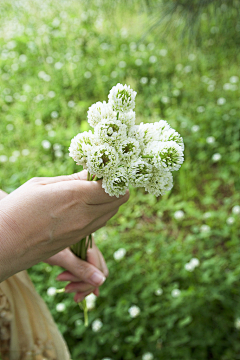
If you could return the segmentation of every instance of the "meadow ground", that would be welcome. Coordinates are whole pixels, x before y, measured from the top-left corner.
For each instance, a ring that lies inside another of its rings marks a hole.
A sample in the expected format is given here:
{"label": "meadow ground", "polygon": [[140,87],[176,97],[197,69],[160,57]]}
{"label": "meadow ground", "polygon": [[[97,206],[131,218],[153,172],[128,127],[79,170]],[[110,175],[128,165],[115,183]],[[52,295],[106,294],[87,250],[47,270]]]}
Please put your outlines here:
{"label": "meadow ground", "polygon": [[206,359],[227,360],[240,359],[240,259],[239,236],[240,203],[239,156],[240,113],[239,104],[239,55],[235,34],[240,27],[225,31],[231,20],[218,26],[217,20],[228,12],[228,8],[220,7],[216,17],[201,16],[201,36],[190,43],[180,36],[185,21],[177,15],[166,28],[161,25],[148,31],[153,20],[138,5],[128,8],[122,7],[113,13],[94,2],[87,8],[82,1],[41,1],[2,1],[0,11],[0,187],[9,193],[34,176],[56,176],[81,170],[68,155],[68,147],[73,136],[90,128],[86,120],[88,107],[94,102],[107,100],[108,91],[117,83],[129,84],[138,94],[136,100],[137,123],[164,119],[183,136],[185,147],[185,161],[181,169],[174,174],[174,189],[159,199],[141,189],[130,189],[131,197],[106,227],[96,232],[95,239],[107,262],[110,274],[93,309],[89,312],[90,326],[86,329],[83,324],[83,316],[69,294],[48,295],[47,290],[51,287],[62,287],[55,279],[62,269],[41,263],[28,270],[37,289],[48,305],[71,351],[73,360],[111,359],[116,360],[201,360]]}

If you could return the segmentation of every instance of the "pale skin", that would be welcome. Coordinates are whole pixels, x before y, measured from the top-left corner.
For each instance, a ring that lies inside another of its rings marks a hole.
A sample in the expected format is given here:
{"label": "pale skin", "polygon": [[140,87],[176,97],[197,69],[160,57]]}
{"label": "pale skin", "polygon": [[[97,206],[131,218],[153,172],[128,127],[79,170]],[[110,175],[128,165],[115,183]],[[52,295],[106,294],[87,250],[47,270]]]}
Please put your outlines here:
{"label": "pale skin", "polygon": [[87,262],[79,259],[69,249],[70,245],[76,243],[91,233],[104,226],[109,219],[116,214],[120,206],[128,200],[129,192],[118,198],[109,196],[101,187],[101,181],[86,182],[88,172],[84,171],[73,175],[48,178],[34,178],[24,184],[9,195],[0,190],[0,282],[20,271],[24,270],[42,261],[67,269],[57,277],[59,281],[71,281],[65,288],[67,292],[75,292],[74,300],[78,302],[93,291],[97,296],[99,292],[99,287],[105,280],[108,275],[108,270],[103,256],[93,241],[93,246],[87,253]]}

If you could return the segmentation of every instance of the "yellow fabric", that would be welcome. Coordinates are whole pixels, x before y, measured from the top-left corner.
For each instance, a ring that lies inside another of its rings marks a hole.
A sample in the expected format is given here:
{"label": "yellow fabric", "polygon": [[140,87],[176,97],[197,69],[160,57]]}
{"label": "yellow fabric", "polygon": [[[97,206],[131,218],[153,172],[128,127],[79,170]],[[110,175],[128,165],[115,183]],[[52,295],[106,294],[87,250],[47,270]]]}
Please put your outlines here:
{"label": "yellow fabric", "polygon": [[0,283],[0,354],[3,360],[70,360],[70,355],[65,342],[58,329],[46,305],[43,300],[36,291],[26,271],[23,271]]}

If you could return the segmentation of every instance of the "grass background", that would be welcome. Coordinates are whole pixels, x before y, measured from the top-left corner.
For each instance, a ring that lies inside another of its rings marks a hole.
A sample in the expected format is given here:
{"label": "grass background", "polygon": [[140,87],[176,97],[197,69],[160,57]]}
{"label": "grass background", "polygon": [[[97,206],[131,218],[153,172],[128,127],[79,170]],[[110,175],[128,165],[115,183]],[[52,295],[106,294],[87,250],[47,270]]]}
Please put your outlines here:
{"label": "grass background", "polygon": [[[141,1],[126,3],[121,1],[112,5],[106,1],[85,2],[48,0],[43,2],[27,0],[23,1],[2,1],[0,9],[0,82],[0,187],[9,193],[33,176],[55,176],[80,171],[68,154],[69,140],[79,132],[89,129],[86,117],[88,108],[93,102],[107,100],[108,91],[117,83],[129,84],[137,92],[136,107],[137,123],[164,119],[183,136],[185,147],[185,161],[181,169],[174,174],[174,189],[159,199],[147,194],[141,189],[131,189],[131,198],[106,227],[95,234],[96,241],[108,264],[110,275],[103,287],[95,309],[90,312],[90,327],[84,328],[81,314],[71,295],[48,296],[46,292],[50,286],[60,287],[55,278],[61,269],[42,263],[33,267],[29,272],[37,289],[48,305],[69,346],[73,360],[132,359],[147,360],[146,353],[151,352],[150,359],[199,360],[207,359],[230,360],[240,359],[240,337],[237,321],[240,316],[240,283],[239,214],[233,206],[240,205],[239,154],[240,113],[239,104],[239,27],[237,2],[221,2],[202,11],[197,20],[198,27],[188,27],[186,14],[178,9],[169,18],[166,14],[158,1],[151,2],[149,7]],[[192,273],[186,270],[184,265],[194,257],[198,258],[201,264]],[[120,248],[126,248],[126,256],[120,261],[114,260],[113,253]],[[134,305],[139,306],[140,312],[136,318],[131,318],[128,309]],[[98,318],[103,324],[99,332],[92,331],[91,323]],[[62,313],[56,310],[57,303],[64,303],[66,308]],[[180,289],[179,297],[171,296],[174,289]],[[184,213],[181,219],[175,218],[179,209]],[[162,295],[156,295],[158,289],[162,289]]]}

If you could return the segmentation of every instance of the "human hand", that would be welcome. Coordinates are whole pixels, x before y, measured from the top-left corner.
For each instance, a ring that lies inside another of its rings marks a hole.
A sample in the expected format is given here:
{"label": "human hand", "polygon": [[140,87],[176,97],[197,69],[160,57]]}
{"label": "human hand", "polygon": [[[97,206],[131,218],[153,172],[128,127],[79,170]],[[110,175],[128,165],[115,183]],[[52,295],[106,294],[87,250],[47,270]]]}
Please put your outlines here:
{"label": "human hand", "polygon": [[[84,261],[75,256],[69,248],[67,248],[46,260],[45,262],[51,265],[55,265],[60,266],[67,270],[58,275],[57,280],[62,281],[71,281],[65,288],[65,292],[69,293],[72,292],[76,293],[74,297],[74,301],[78,302],[82,301],[86,296],[93,292],[97,297],[99,294],[99,286],[104,282],[109,273],[103,256],[100,251],[97,247],[94,241],[92,241],[92,248],[89,248],[87,252],[87,261]],[[99,274],[99,281],[93,281],[92,278],[96,278],[96,274]]]}
{"label": "human hand", "polygon": [[0,282],[17,272],[28,268],[39,262],[49,258],[72,244],[76,243],[99,228],[105,225],[110,218],[117,213],[119,206],[126,202],[129,196],[128,192],[119,198],[109,196],[101,186],[101,181],[86,181],[87,175],[87,171],[67,176],[63,176],[48,178],[35,178],[30,180],[24,184],[5,198],[0,201]]}

